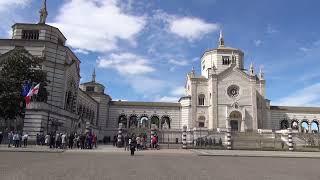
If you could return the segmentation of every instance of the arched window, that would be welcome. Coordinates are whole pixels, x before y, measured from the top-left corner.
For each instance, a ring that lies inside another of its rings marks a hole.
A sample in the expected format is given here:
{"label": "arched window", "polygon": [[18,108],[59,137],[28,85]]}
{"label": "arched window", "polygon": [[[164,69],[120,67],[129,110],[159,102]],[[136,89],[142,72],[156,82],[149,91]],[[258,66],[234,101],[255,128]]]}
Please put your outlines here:
{"label": "arched window", "polygon": [[127,119],[126,115],[122,114],[121,116],[120,114],[118,121],[118,126],[121,122],[122,123],[124,128],[127,128]]}
{"label": "arched window", "polygon": [[202,106],[205,105],[205,95],[204,94],[200,94],[198,97],[198,105]]}

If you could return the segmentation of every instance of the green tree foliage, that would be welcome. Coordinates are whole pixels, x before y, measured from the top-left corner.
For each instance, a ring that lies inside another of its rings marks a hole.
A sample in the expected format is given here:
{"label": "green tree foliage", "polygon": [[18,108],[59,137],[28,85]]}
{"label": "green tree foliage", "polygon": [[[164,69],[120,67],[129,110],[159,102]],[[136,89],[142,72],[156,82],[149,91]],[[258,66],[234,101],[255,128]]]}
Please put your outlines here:
{"label": "green tree foliage", "polygon": [[23,96],[21,95],[22,87],[25,81],[29,80],[29,82],[32,82],[34,86],[39,83],[41,83],[39,92],[37,96],[33,97],[33,101],[40,101],[45,102],[47,99],[48,93],[45,87],[48,82],[46,78],[47,76],[45,72],[40,68],[41,66],[42,59],[33,56],[27,51],[23,48],[16,48],[0,57],[0,117],[7,119],[14,119],[15,117],[23,115],[25,107],[25,101]]}

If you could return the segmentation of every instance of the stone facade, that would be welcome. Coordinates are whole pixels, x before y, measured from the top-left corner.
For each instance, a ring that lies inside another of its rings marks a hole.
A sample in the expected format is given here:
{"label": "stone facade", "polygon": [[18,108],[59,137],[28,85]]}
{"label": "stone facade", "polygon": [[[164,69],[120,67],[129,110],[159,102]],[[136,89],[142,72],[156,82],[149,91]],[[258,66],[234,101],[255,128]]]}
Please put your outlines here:
{"label": "stone facade", "polygon": [[[50,131],[65,131],[72,132],[87,129],[89,123],[90,129],[98,133],[99,140],[105,136],[113,136],[121,122],[125,128],[151,128],[151,124],[155,124],[157,128],[179,131],[185,126],[189,129],[225,130],[229,128],[235,131],[256,131],[260,129],[280,129],[292,127],[297,130],[310,132],[314,131],[310,124],[315,123],[319,131],[320,108],[270,106],[270,101],[266,99],[265,88],[266,82],[262,71],[256,73],[252,65],[246,71],[244,67],[244,53],[239,49],[225,46],[222,32],[220,36],[217,48],[205,51],[201,58],[201,74],[197,75],[194,70],[188,73],[185,84],[185,94],[177,103],[112,101],[111,97],[105,93],[105,86],[95,81],[95,72],[90,82],[79,84],[80,78],[80,61],[70,48],[65,45],[66,39],[60,30],[45,23],[46,11],[43,11],[40,24],[28,24],[18,23],[12,26],[13,30],[12,39],[0,39],[0,57],[17,47],[24,47],[31,55],[45,59],[41,67],[47,74],[47,78],[50,82],[47,87],[49,94],[48,101],[44,103],[32,102],[31,107],[27,109],[24,121],[24,131],[29,133],[32,137],[41,132],[46,133]],[[302,128],[302,123],[307,123],[307,127]]]}

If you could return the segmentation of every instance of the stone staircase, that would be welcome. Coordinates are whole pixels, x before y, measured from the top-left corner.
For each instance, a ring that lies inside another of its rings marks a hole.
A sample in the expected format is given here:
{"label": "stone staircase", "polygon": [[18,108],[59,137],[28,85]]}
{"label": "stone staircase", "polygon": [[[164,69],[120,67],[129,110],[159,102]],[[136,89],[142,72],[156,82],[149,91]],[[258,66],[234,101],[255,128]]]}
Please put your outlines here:
{"label": "stone staircase", "polygon": [[[255,150],[273,150],[282,149],[282,145],[283,139],[282,141],[281,136],[273,133],[262,134],[256,133],[240,133],[236,132],[238,133],[232,133],[232,143],[233,149]],[[284,144],[284,148],[288,148],[285,142]]]}

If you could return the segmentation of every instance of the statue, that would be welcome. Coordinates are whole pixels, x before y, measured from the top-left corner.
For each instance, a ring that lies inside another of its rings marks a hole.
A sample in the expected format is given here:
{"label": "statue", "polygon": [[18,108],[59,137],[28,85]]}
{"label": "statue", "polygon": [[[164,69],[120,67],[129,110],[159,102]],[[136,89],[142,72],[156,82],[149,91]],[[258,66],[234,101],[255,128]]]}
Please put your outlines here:
{"label": "statue", "polygon": [[46,23],[46,19],[48,15],[47,9],[46,6],[46,0],[43,0],[42,8],[40,9],[39,14],[40,12],[40,17],[39,24],[45,24]]}

